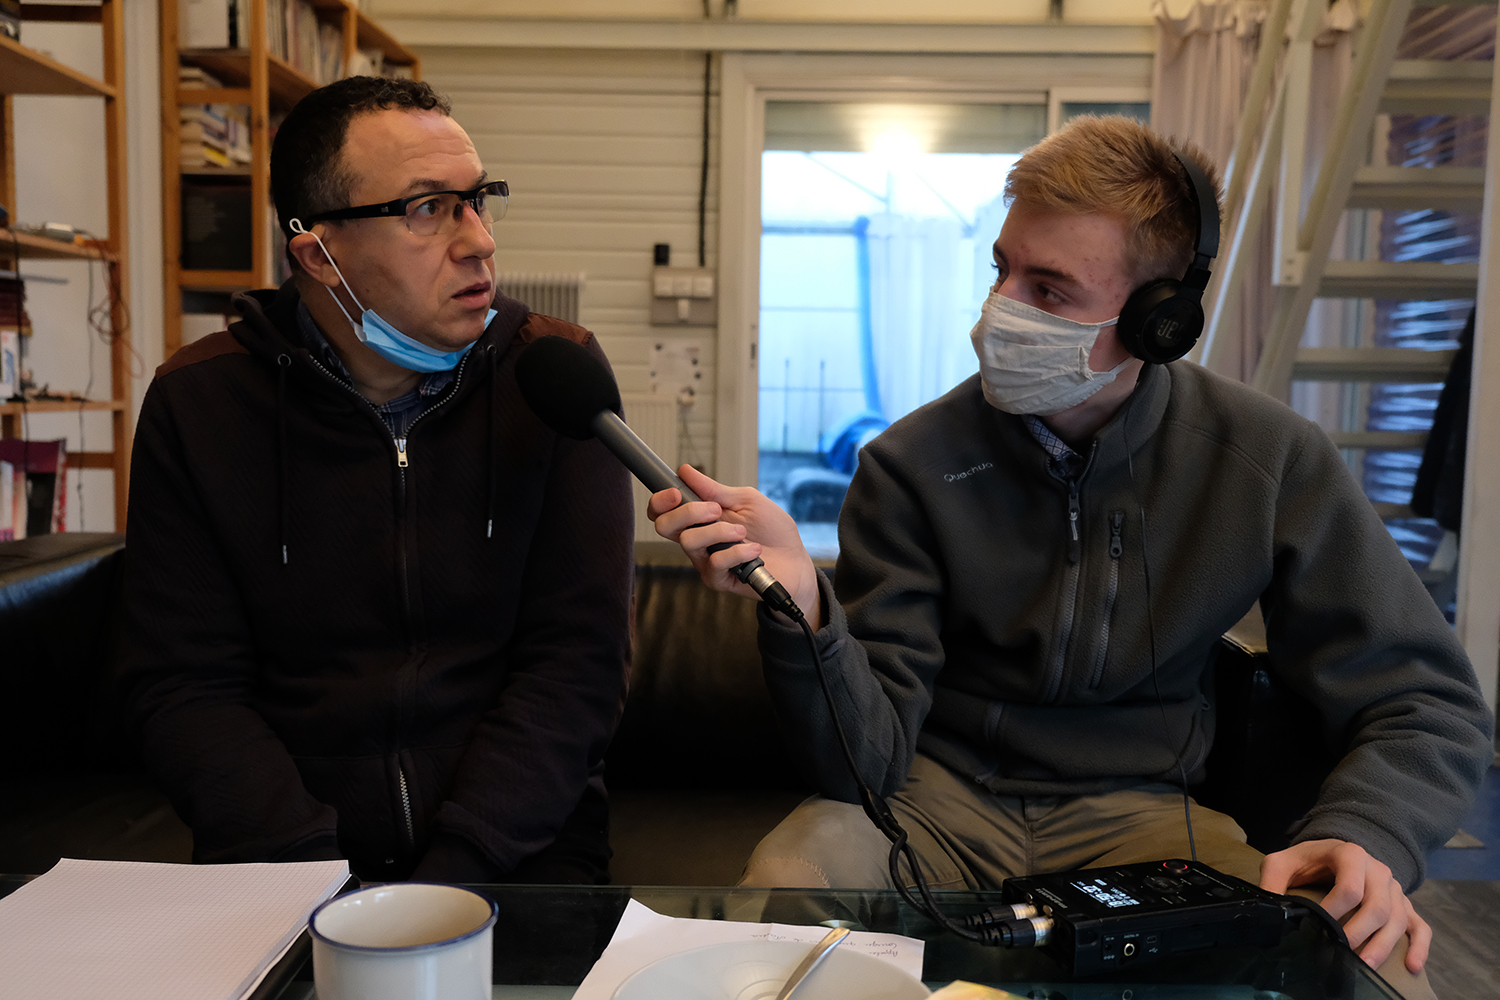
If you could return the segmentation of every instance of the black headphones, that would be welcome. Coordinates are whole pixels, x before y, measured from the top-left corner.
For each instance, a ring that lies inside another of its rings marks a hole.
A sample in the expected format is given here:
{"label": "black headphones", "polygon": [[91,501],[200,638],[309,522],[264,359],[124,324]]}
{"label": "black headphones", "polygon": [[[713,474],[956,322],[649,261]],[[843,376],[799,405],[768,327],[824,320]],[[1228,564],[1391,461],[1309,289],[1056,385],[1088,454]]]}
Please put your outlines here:
{"label": "black headphones", "polygon": [[1220,236],[1219,211],[1213,186],[1200,167],[1190,157],[1173,152],[1183,167],[1197,203],[1198,227],[1195,255],[1182,279],[1163,278],[1150,281],[1132,294],[1121,309],[1117,329],[1118,338],[1133,356],[1151,364],[1166,364],[1187,355],[1202,332],[1205,319],[1202,307],[1202,296],[1210,276],[1209,264],[1217,255]]}

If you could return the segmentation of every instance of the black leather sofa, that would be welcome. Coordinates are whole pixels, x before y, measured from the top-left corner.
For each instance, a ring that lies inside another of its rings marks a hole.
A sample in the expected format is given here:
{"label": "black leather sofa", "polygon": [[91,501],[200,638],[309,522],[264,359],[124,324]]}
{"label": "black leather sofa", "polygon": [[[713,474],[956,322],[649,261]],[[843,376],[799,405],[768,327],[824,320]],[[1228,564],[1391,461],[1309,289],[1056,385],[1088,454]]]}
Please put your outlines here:
{"label": "black leather sofa", "polygon": [[[634,667],[625,716],[609,755],[615,880],[627,884],[732,885],[757,840],[810,792],[780,734],[760,672],[752,604],[705,589],[675,547],[644,544],[638,553]],[[141,771],[120,728],[107,671],[119,600],[124,543],[121,536],[70,534],[0,544],[0,748],[7,765],[0,800],[0,872],[43,872],[61,856],[186,862],[191,855],[191,834]],[[1214,668],[1219,727],[1206,784],[1195,791],[1200,800],[1235,815],[1262,851],[1284,846],[1286,826],[1309,806],[1332,760],[1318,740],[1315,710],[1274,683],[1251,637],[1220,644]]]}

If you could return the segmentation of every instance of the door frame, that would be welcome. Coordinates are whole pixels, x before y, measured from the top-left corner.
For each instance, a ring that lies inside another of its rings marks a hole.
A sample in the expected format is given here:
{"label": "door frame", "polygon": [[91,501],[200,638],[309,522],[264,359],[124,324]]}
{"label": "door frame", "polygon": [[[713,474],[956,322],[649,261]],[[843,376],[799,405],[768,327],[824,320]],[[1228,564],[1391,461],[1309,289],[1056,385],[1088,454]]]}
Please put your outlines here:
{"label": "door frame", "polygon": [[767,100],[847,100],[852,102],[949,103],[1033,102],[1054,105],[1053,91],[1075,100],[1077,95],[1149,94],[1153,56],[1142,54],[1116,55],[1084,54],[958,56],[831,54],[773,54],[729,52],[722,56],[719,176],[719,246],[714,476],[725,483],[753,484],[758,481],[759,310],[761,219],[760,198],[765,109]]}

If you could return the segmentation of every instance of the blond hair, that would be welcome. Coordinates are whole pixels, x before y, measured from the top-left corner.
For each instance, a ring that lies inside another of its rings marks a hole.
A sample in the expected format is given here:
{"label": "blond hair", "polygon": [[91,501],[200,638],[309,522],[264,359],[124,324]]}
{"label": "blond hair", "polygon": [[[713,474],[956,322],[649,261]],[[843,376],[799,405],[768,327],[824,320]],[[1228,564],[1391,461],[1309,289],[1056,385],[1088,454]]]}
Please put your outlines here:
{"label": "blond hair", "polygon": [[1131,237],[1125,253],[1138,282],[1167,277],[1181,278],[1192,259],[1198,230],[1198,206],[1187,173],[1173,152],[1192,158],[1212,183],[1216,203],[1222,197],[1218,172],[1206,153],[1195,144],[1164,138],[1125,116],[1081,116],[1024,153],[1007,178],[1004,193],[1007,202],[1070,214],[1107,214],[1124,220]]}

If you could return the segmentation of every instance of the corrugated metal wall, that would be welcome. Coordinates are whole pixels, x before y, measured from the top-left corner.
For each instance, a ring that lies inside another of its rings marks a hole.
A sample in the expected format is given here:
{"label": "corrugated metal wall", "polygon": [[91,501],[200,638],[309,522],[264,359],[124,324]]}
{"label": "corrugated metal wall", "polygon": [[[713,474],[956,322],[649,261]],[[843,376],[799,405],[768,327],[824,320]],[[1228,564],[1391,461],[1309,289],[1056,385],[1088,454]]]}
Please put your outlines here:
{"label": "corrugated metal wall", "polygon": [[[707,373],[687,414],[679,452],[687,461],[711,460],[713,449],[713,372],[716,331],[713,327],[667,328],[650,326],[652,244],[671,243],[674,266],[696,266],[704,63],[702,53],[513,51],[439,49],[422,51],[424,78],[452,99],[454,117],[469,132],[491,176],[508,179],[512,192],[507,216],[495,227],[497,270],[586,273],[579,322],[595,332],[611,360],[622,391],[629,395],[650,392],[649,357],[654,344],[673,339],[699,341]],[[717,267],[717,159],[710,161],[707,227],[707,267]],[[710,118],[717,129],[717,81]],[[710,147],[717,157],[716,134]]]}

